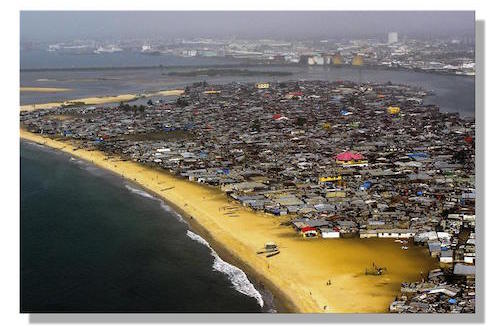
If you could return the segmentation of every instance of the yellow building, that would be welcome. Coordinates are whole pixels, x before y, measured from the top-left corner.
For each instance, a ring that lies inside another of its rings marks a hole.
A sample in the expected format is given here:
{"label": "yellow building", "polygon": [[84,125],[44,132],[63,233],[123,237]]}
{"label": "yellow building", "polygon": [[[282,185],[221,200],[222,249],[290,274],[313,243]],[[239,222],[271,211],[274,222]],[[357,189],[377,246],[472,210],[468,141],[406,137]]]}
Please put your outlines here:
{"label": "yellow building", "polygon": [[256,86],[257,89],[268,89],[270,86],[270,84],[268,83],[257,83]]}
{"label": "yellow building", "polygon": [[400,112],[400,108],[398,107],[390,106],[387,108],[387,112],[392,115],[399,114]]}
{"label": "yellow building", "polygon": [[319,180],[321,182],[331,182],[338,181],[342,180],[342,176],[338,175],[340,176],[329,177],[331,176],[327,177],[320,177]]}
{"label": "yellow building", "polygon": [[327,192],[325,196],[327,198],[345,198],[347,196],[345,191],[333,191],[331,192]]}
{"label": "yellow building", "polygon": [[354,57],[352,61],[352,65],[355,66],[362,66],[363,64],[363,57],[361,55],[358,55],[354,56]]}
{"label": "yellow building", "polygon": [[336,54],[333,59],[333,64],[335,65],[339,65],[343,64],[344,61],[343,60],[342,56],[340,54]]}

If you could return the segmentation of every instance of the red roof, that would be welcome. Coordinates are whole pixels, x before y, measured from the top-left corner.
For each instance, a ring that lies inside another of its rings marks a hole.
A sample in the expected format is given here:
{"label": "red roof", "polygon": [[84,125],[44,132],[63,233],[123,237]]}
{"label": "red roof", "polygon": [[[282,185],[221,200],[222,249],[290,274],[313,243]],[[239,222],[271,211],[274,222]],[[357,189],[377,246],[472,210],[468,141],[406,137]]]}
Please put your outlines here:
{"label": "red roof", "polygon": [[335,156],[336,160],[341,161],[362,160],[363,159],[364,159],[363,155],[359,154],[360,153],[355,153],[348,151],[346,152],[341,153]]}
{"label": "red roof", "polygon": [[275,114],[271,117],[276,120],[282,117],[281,114]]}
{"label": "red roof", "polygon": [[315,231],[317,230],[313,227],[307,226],[305,228],[304,226],[301,230],[301,232]]}

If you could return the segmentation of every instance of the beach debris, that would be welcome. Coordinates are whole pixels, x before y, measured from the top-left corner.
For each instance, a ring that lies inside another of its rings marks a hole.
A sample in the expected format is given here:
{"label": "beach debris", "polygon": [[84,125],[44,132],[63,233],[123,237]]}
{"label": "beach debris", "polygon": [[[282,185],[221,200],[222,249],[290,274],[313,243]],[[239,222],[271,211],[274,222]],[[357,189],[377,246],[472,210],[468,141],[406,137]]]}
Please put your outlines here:
{"label": "beach debris", "polygon": [[266,254],[266,258],[267,256],[268,258],[276,255],[280,253],[278,246],[275,242],[270,241],[270,242],[265,243],[264,248],[263,250],[257,251],[257,254]]}
{"label": "beach debris", "polygon": [[269,258],[277,255],[280,254],[280,251],[275,251],[266,255],[266,258]]}
{"label": "beach debris", "polygon": [[274,242],[270,241],[265,244],[265,249],[268,251],[273,251],[278,249],[278,245]]}
{"label": "beach debris", "polygon": [[365,269],[365,275],[369,275],[378,276],[382,275],[387,272],[387,268],[385,267],[380,267],[378,266],[373,262],[371,267]]}

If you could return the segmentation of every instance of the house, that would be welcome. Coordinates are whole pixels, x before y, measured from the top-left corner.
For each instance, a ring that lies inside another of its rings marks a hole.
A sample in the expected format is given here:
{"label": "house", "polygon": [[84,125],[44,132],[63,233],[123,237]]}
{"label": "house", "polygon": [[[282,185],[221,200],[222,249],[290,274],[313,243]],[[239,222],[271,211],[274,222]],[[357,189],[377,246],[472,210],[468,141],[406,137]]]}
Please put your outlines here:
{"label": "house", "polygon": [[304,238],[313,238],[318,236],[318,234],[317,230],[313,227],[310,227],[306,226],[308,227],[304,227],[301,229],[301,233]]}
{"label": "house", "polygon": [[474,264],[475,260],[475,253],[464,253],[464,262],[470,264]]}
{"label": "house", "polygon": [[392,228],[390,229],[378,229],[377,232],[379,238],[410,238],[415,236],[415,231],[410,229],[404,229]]}
{"label": "house", "polygon": [[441,251],[440,260],[441,263],[453,263],[453,250],[444,250],[446,251]]}
{"label": "house", "polygon": [[440,255],[441,253],[441,243],[438,241],[428,241],[428,248],[430,253],[432,257],[436,257]]}
{"label": "house", "polygon": [[352,167],[359,166],[363,167],[364,166],[368,166],[368,162],[361,154],[348,151],[335,155],[335,157],[336,163],[345,167]]}
{"label": "house", "polygon": [[340,238],[340,231],[336,228],[330,228],[326,227],[328,228],[320,228],[320,230],[322,238]]}
{"label": "house", "polygon": [[460,263],[456,264],[455,265],[453,273],[456,275],[471,276],[475,276],[475,266],[471,265],[459,264]]}
{"label": "house", "polygon": [[375,238],[379,235],[378,234],[376,230],[371,230],[361,229],[359,232],[360,238]]}

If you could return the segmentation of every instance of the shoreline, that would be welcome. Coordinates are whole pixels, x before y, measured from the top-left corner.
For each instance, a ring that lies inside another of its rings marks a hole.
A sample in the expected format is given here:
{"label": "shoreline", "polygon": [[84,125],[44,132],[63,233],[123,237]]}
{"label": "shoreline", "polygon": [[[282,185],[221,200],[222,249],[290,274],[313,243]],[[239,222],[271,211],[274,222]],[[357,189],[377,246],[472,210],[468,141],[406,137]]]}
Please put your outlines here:
{"label": "shoreline", "polygon": [[[279,313],[293,313],[297,308],[276,286],[262,277],[251,268],[250,268],[237,256],[231,253],[228,248],[216,241],[208,230],[201,225],[198,221],[183,210],[182,208],[161,196],[156,192],[126,178],[122,178],[128,182],[167,204],[172,210],[183,218],[188,226],[188,230],[192,231],[207,241],[213,250],[226,262],[242,270],[247,276],[249,280],[255,288],[261,295],[264,301],[265,307],[268,302],[262,294],[266,291],[271,292],[273,299],[271,307],[275,307]],[[99,167],[104,170],[110,172],[114,175],[118,174],[105,168]],[[87,159],[79,158],[87,162]],[[95,166],[99,166],[98,165],[91,163]]]}
{"label": "shoreline", "polygon": [[[136,70],[179,69],[217,68],[215,69],[226,68],[255,67],[259,68],[264,67],[276,68],[297,67],[313,67],[336,68],[352,68],[353,66],[347,63],[336,65],[318,65],[312,66],[307,64],[277,63],[270,64],[266,63],[255,63],[242,61],[235,63],[200,65],[161,65],[129,66],[112,66],[92,67],[70,68],[72,67],[58,68],[30,68],[20,69],[20,72],[37,72],[60,71],[101,71],[124,70]],[[475,75],[459,74],[453,72],[433,70],[428,70],[417,68],[393,67],[389,67],[382,65],[364,64],[362,68],[367,69],[385,71],[390,71],[399,72],[397,71],[409,72],[433,74],[450,76],[467,77],[475,79]]]}
{"label": "shoreline", "polygon": [[22,86],[21,85],[20,90],[21,93],[25,92],[44,93],[52,93],[63,92],[72,91],[72,89],[68,88],[47,87],[29,86]]}
{"label": "shoreline", "polygon": [[[128,178],[121,176],[125,180],[151,195],[167,204],[174,212],[179,214],[186,222],[188,229],[197,234],[207,241],[212,248],[218,254],[220,258],[242,270],[247,276],[249,280],[256,289],[261,295],[264,301],[264,305],[271,303],[271,307],[275,307],[277,312],[282,313],[297,313],[299,310],[291,300],[275,285],[246,264],[236,255],[230,252],[229,248],[215,240],[210,232],[205,228],[193,217],[188,214],[180,207],[174,203],[160,195],[155,191],[148,188]],[[21,128],[21,139],[57,150],[76,157],[115,175],[120,177],[120,174],[108,168],[103,167],[87,159],[66,150],[52,146],[46,143],[41,143],[36,139],[31,139],[22,133],[28,133]],[[266,291],[270,292],[273,298],[271,302],[266,301],[264,294]],[[45,138],[40,136],[41,140]]]}
{"label": "shoreline", "polygon": [[20,106],[20,111],[33,111],[41,109],[50,109],[55,108],[61,106],[79,106],[98,105],[112,103],[124,102],[128,102],[143,98],[146,98],[154,96],[178,96],[184,93],[184,89],[175,89],[173,90],[162,90],[150,93],[144,94],[124,94],[112,96],[93,96],[77,99],[54,102],[35,104],[25,104]]}
{"label": "shoreline", "polygon": [[[21,128],[20,134],[21,138],[60,150],[90,162],[95,165],[119,175],[164,201],[183,217],[195,231],[201,235],[223,259],[241,269],[255,282],[260,283],[273,294],[278,311],[312,313],[326,312],[343,313],[373,313],[388,312],[388,307],[400,287],[400,283],[417,279],[420,272],[433,268],[434,262],[417,247],[412,247],[410,252],[402,252],[399,246],[390,241],[349,239],[331,240],[302,240],[288,227],[281,226],[281,221],[286,218],[269,216],[250,211],[226,197],[222,191],[175,177],[166,171],[162,171],[129,161],[114,160],[99,151],[93,151],[80,149],[74,150],[71,144],[28,132]],[[370,261],[394,263],[395,270],[391,276],[371,277],[359,274]],[[281,255],[267,259],[256,255],[255,251],[262,248],[264,243],[270,240],[276,241],[283,249]],[[238,206],[237,219],[225,215],[219,210],[225,205]],[[335,282],[329,290],[323,286],[329,275],[334,277]],[[173,189],[161,190],[161,183],[175,184]]]}

